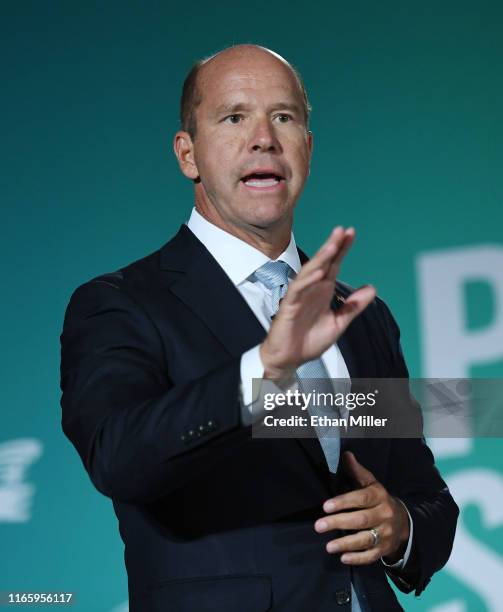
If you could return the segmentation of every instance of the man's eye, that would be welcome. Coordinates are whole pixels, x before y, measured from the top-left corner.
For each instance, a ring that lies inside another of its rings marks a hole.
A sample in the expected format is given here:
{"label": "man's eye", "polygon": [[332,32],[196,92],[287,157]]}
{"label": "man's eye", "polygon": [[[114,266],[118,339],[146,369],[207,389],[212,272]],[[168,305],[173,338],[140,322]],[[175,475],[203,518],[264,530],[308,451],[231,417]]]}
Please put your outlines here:
{"label": "man's eye", "polygon": [[242,118],[242,115],[238,114],[234,114],[227,116],[225,119],[226,122],[231,122],[229,123],[235,124],[239,123]]}
{"label": "man's eye", "polygon": [[279,114],[277,117],[280,123],[286,123],[292,120],[293,119],[291,115],[287,114]]}

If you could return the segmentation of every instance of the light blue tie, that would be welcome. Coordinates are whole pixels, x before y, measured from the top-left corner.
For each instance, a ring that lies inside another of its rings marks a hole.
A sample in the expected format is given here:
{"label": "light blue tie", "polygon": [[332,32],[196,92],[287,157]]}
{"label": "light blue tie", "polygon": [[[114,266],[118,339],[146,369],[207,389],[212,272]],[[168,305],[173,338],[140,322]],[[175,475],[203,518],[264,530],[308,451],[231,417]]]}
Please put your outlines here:
{"label": "light blue tie", "polygon": [[[282,261],[269,261],[254,272],[255,277],[272,292],[272,310],[275,314],[279,307],[279,302],[285,294],[288,286],[290,266]],[[329,374],[322,360],[319,358],[302,364],[296,371],[300,386],[304,392],[323,393],[333,395],[334,390],[329,379]],[[339,428],[330,426],[315,427],[320,444],[322,448],[330,471],[335,474],[339,462],[340,448],[340,441]],[[311,416],[325,416],[331,418],[337,417],[338,413],[330,406],[319,405],[317,401],[315,405],[311,404],[308,409]],[[308,379],[313,379],[309,384]]]}
{"label": "light blue tie", "polygon": [[[254,272],[254,276],[265,286],[271,290],[272,304],[272,310],[275,314],[279,307],[279,303],[285,294],[288,286],[290,267],[287,263],[280,261],[269,261]],[[333,388],[329,380],[329,374],[322,360],[320,358],[307,362],[299,367],[296,372],[299,379],[299,383],[305,393],[311,390],[304,387],[302,379],[317,379],[312,381],[313,390],[317,393],[333,393]],[[338,465],[340,452],[340,438],[339,429],[335,427],[319,427],[315,429],[326,459],[330,472],[335,473]],[[331,407],[327,407],[315,405],[309,407],[309,414],[314,415],[328,415],[335,416]],[[351,612],[361,612],[360,604],[352,582],[351,583]]]}

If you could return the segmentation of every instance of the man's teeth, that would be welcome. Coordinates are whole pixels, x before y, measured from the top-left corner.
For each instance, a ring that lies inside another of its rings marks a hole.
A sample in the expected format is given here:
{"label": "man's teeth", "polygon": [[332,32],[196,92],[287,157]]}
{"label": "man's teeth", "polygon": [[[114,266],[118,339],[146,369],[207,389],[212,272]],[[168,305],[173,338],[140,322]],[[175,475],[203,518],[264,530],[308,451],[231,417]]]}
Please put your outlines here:
{"label": "man's teeth", "polygon": [[249,179],[245,181],[246,186],[259,187],[271,187],[277,185],[279,181],[279,179],[273,178],[267,178],[263,179]]}

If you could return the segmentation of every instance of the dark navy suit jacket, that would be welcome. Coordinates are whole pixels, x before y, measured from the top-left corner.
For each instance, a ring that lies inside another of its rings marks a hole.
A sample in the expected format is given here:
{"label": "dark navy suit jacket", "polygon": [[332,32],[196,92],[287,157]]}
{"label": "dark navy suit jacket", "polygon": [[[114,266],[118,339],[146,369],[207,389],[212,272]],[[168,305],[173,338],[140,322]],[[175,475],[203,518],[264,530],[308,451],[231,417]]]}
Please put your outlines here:
{"label": "dark navy suit jacket", "polygon": [[[240,420],[240,360],[242,353],[264,340],[265,330],[213,257],[185,225],[175,237],[158,251],[115,272],[94,278],[75,289],[67,309],[61,339],[62,424],[65,433],[75,446],[95,487],[113,500],[125,549],[131,612],[181,612],[350,611],[350,580],[355,582],[363,608],[389,612],[401,609],[388,582],[381,562],[351,569],[325,550],[325,543],[338,534],[317,535],[312,526],[327,498],[349,487],[342,473],[330,475],[318,439],[254,439]],[[451,551],[458,509],[434,465],[433,457],[423,439],[354,439],[343,442],[388,490],[406,503],[414,523],[413,550],[405,572],[389,575],[401,590],[421,593],[435,571],[443,567]],[[408,377],[400,347],[398,327],[385,304],[378,298],[353,322],[338,343],[351,377]],[[337,292],[345,297],[352,289],[338,282]]]}

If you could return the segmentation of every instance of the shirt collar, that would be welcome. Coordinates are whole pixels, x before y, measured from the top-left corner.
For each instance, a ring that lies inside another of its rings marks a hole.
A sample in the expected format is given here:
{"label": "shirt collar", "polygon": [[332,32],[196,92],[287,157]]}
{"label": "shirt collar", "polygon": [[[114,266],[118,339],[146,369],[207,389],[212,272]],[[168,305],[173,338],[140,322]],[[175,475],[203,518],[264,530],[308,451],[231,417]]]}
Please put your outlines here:
{"label": "shirt collar", "polygon": [[[193,208],[190,218],[186,225],[204,245],[236,286],[242,283],[262,265],[271,260],[259,250],[208,221]],[[292,268],[296,275],[299,272],[301,265],[294,237],[292,232],[289,244],[283,253],[279,255],[277,259],[285,262]]]}

